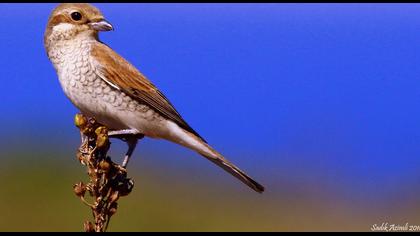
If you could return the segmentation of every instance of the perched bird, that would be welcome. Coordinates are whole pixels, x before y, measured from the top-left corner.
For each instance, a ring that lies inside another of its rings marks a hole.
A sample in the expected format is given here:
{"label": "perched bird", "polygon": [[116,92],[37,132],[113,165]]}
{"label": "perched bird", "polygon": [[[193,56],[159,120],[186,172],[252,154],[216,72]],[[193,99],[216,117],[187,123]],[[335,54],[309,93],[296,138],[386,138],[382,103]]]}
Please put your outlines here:
{"label": "perched bird", "polygon": [[[92,5],[84,3],[73,4],[68,3],[58,5],[50,15],[44,36],[44,44],[47,54],[57,73],[61,85],[66,95],[77,108],[85,115],[93,118],[110,129],[110,135],[137,135],[168,140],[194,150],[222,168],[258,192],[264,192],[264,187],[258,183],[226,159],[209,145],[199,134],[190,127],[164,95],[142,74],[135,67],[98,39],[99,31],[108,31],[113,30],[113,26],[105,20],[101,12]],[[137,143],[137,137],[128,142],[129,148],[123,166],[125,167]]]}

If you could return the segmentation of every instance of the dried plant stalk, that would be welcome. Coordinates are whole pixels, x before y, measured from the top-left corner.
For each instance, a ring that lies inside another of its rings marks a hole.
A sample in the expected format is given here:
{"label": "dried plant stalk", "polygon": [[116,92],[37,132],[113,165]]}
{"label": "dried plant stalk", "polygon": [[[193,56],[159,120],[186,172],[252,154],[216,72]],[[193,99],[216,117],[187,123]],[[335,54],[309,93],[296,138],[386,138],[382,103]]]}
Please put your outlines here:
{"label": "dried plant stalk", "polygon": [[[128,195],[134,186],[133,180],[127,177],[127,170],[120,165],[113,162],[107,154],[110,147],[110,143],[108,135],[108,129],[94,120],[93,118],[89,118],[81,114],[76,114],[75,119],[75,124],[80,130],[82,138],[82,143],[77,153],[77,157],[81,164],[86,166],[89,179],[88,183],[80,182],[74,185],[74,192],[81,200],[85,204],[91,208],[95,222],[84,221],[84,230],[87,232],[106,232],[111,217],[116,213],[118,206],[117,202],[120,197]],[[92,202],[85,199],[86,191],[91,196]]]}

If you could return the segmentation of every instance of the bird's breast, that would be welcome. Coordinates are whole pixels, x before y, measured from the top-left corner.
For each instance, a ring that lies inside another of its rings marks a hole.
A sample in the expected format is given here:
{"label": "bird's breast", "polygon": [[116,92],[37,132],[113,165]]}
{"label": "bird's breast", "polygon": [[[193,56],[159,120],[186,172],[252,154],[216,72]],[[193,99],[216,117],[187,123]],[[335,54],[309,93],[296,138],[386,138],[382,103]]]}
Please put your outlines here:
{"label": "bird's breast", "polygon": [[80,42],[66,43],[58,46],[54,51],[52,61],[57,71],[60,83],[67,97],[78,107],[83,111],[87,105],[89,108],[94,101],[93,101],[96,96],[95,89],[97,90],[101,87],[100,80],[96,75],[93,67],[91,66],[89,54],[90,50],[90,45],[81,41]]}
{"label": "bird's breast", "polygon": [[108,84],[100,77],[99,77],[90,54],[90,47],[89,43],[78,42],[80,43],[64,45],[51,54],[55,55],[51,60],[56,68],[61,86],[66,95],[77,108],[86,115],[93,117],[103,124],[112,129],[120,129],[135,128],[142,132],[148,133],[148,130],[155,130],[158,125],[163,119],[152,109],[146,105],[139,103],[121,91],[114,88]]}

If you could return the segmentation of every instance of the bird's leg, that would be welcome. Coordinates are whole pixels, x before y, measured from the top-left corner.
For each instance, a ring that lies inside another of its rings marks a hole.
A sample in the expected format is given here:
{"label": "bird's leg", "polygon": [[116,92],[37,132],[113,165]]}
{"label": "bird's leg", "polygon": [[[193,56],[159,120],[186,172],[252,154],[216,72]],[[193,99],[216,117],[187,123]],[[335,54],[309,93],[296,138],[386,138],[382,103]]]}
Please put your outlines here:
{"label": "bird's leg", "polygon": [[115,138],[114,137],[118,138],[118,136],[132,135],[136,135],[141,133],[135,129],[121,129],[119,130],[111,130],[108,132],[108,136],[111,138]]}
{"label": "bird's leg", "polygon": [[128,147],[127,153],[125,155],[122,165],[123,168],[126,168],[127,165],[134,150],[135,150],[138,140],[138,138],[134,136],[130,137],[129,136],[126,140]]}
{"label": "bird's leg", "polygon": [[108,132],[108,136],[112,138],[121,138],[119,139],[126,137],[128,135],[142,135],[135,129],[124,129],[122,130],[113,130]]}
{"label": "bird's leg", "polygon": [[126,129],[124,130],[118,130],[110,131],[108,132],[108,136],[112,138],[118,138],[122,140],[127,143],[128,147],[128,149],[124,157],[124,158],[123,162],[121,166],[124,168],[126,168],[132,154],[136,147],[138,140],[144,137],[145,136],[137,131],[138,130],[132,129]]}

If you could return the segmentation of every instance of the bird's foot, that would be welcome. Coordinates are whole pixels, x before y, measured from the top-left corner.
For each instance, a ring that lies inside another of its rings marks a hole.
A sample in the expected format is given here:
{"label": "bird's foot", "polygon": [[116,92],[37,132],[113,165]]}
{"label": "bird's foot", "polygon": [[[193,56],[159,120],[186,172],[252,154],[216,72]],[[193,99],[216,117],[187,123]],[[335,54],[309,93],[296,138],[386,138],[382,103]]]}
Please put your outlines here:
{"label": "bird's foot", "polygon": [[126,168],[135,148],[137,144],[138,140],[144,137],[144,134],[141,134],[138,130],[134,129],[125,129],[123,130],[113,130],[108,132],[108,136],[111,138],[117,138],[122,140],[127,143],[128,147],[128,149],[125,155],[121,166],[124,172]]}

